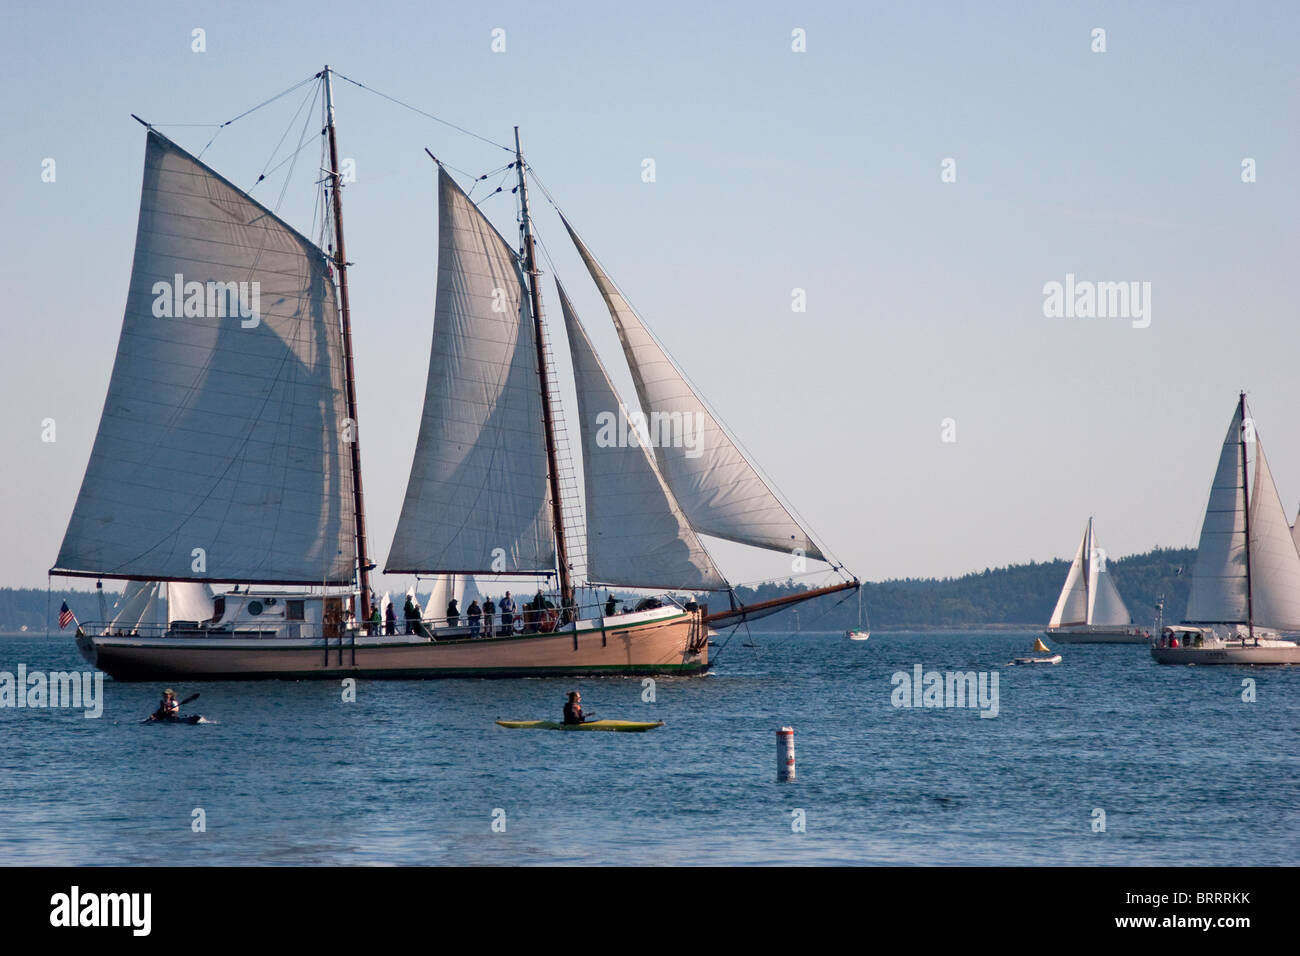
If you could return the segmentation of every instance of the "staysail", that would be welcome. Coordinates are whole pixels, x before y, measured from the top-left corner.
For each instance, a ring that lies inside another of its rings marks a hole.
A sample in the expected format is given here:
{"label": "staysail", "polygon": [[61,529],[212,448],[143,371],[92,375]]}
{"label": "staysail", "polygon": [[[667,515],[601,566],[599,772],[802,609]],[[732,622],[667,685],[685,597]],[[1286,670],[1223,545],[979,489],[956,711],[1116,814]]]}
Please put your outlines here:
{"label": "staysail", "polygon": [[134,264],[114,367],[93,450],[53,573],[140,579],[315,584],[352,582],[356,549],[341,336],[332,270],[324,253],[263,206],[152,129],[148,135]]}
{"label": "staysail", "polygon": [[723,589],[729,587],[687,521],[644,444],[644,436],[630,418],[561,285],[557,284],[573,365],[584,468],[588,582],[648,588]]}
{"label": "staysail", "polygon": [[565,226],[604,299],[620,337],[642,409],[646,415],[657,464],[695,532],[786,553],[798,549],[808,557],[825,561],[822,552],[779,500],[710,413],[566,220]]}
{"label": "staysail", "polygon": [[555,568],[555,543],[547,487],[547,460],[541,426],[542,411],[533,323],[520,267],[511,248],[445,171],[439,168],[439,258],[434,328],[423,415],[405,498],[385,570],[389,573],[466,572],[501,574],[546,571]]}
{"label": "staysail", "polygon": [[1104,554],[1097,545],[1095,536],[1090,554],[1091,570],[1089,577],[1089,592],[1090,606],[1088,623],[1092,625],[1107,626],[1123,626],[1131,623],[1131,616],[1106,565]]}

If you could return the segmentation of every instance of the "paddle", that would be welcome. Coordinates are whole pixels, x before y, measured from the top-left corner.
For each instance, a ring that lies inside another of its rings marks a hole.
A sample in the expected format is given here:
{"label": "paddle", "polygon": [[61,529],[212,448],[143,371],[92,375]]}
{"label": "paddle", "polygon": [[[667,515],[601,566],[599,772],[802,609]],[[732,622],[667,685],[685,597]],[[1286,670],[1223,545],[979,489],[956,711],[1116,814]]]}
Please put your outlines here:
{"label": "paddle", "polygon": [[[178,706],[183,706],[197,699],[201,694],[197,692],[181,701]],[[156,711],[140,722],[150,722],[159,719]]]}

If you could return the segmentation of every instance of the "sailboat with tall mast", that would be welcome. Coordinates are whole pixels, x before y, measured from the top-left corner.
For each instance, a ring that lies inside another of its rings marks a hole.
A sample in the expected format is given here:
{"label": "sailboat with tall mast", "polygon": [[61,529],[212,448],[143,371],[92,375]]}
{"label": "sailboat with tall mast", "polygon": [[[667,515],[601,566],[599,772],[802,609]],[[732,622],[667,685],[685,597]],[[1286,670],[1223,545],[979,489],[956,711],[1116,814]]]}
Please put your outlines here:
{"label": "sailboat with tall mast", "polygon": [[1300,556],[1265,455],[1263,445],[1242,391],[1223,443],[1201,530],[1184,623],[1163,628],[1160,639],[1150,648],[1155,661],[1164,664],[1300,664],[1300,644],[1283,638],[1282,632],[1300,632]]}
{"label": "sailboat with tall mast", "polygon": [[[373,615],[361,460],[332,70],[322,71],[329,250],[321,247],[149,124],[135,260],[116,360],[91,458],[52,574],[229,586],[213,598],[211,617],[119,634],[103,624],[78,628],[78,647],[89,661],[120,680],[481,676],[630,673],[701,673],[709,667],[709,635],[812,598],[859,587],[794,518],[663,350],[569,224],[567,228],[618,329],[641,408],[631,413],[617,393],[562,286],[556,285],[573,363],[584,467],[582,487],[566,485],[559,394],[543,319],[528,174],[516,129],[513,167],[517,172],[521,249],[514,250],[439,162],[437,291],[425,402],[407,489],[385,573],[544,578],[555,613],[523,612],[524,633],[509,625],[485,637],[459,622],[438,622],[438,606],[395,629]],[[826,562],[842,581],[745,606],[712,560],[701,534]],[[582,557],[586,584],[668,591],[618,615],[581,602],[573,568]],[[728,606],[711,611],[695,594],[726,594]]]}
{"label": "sailboat with tall mast", "polygon": [[1094,534],[1093,521],[1090,517],[1045,632],[1047,636],[1066,643],[1117,643],[1146,644],[1150,636],[1132,625],[1131,616],[1108,570],[1104,552],[1097,544]]}

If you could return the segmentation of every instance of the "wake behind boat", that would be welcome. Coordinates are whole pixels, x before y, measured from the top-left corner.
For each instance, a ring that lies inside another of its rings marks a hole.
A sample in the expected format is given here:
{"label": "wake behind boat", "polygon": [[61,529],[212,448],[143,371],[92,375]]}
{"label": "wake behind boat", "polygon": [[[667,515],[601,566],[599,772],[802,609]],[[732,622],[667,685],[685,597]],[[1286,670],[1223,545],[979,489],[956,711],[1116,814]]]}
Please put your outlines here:
{"label": "wake behind boat", "polygon": [[[120,680],[579,675],[705,672],[710,634],[825,594],[858,587],[776,495],[609,278],[567,219],[561,218],[617,329],[641,410],[629,413],[561,286],[556,285],[573,367],[584,477],[580,486],[569,453],[556,368],[544,321],[528,188],[531,175],[516,134],[513,155],[521,248],[514,250],[439,161],[437,167],[438,227],[437,293],[423,412],[406,494],[384,572],[394,574],[542,578],[549,607],[522,628],[485,629],[449,614],[444,624],[425,616],[399,633],[375,613],[362,472],[332,70],[319,73],[323,221],[319,240],[310,239],[149,124],[134,262],[119,344],[98,433],[53,574],[125,579],[148,589],[191,583],[226,587],[196,616],[168,613],[165,621],[78,626],[77,645],[88,661]],[[745,607],[700,539],[705,535],[824,563],[842,582]],[[725,610],[670,593],[621,615],[578,599],[582,585],[725,595]]]}
{"label": "wake behind boat", "polygon": [[1160,664],[1249,665],[1300,664],[1300,645],[1279,633],[1300,631],[1300,552],[1272,477],[1257,426],[1247,412],[1246,395],[1242,392],[1222,446],[1200,534],[1184,623],[1166,627],[1151,648],[1152,657]]}
{"label": "wake behind boat", "polygon": [[1146,644],[1151,634],[1131,625],[1131,617],[1107,568],[1104,551],[1096,544],[1091,516],[1046,630],[1047,636],[1066,643],[1113,643]]}

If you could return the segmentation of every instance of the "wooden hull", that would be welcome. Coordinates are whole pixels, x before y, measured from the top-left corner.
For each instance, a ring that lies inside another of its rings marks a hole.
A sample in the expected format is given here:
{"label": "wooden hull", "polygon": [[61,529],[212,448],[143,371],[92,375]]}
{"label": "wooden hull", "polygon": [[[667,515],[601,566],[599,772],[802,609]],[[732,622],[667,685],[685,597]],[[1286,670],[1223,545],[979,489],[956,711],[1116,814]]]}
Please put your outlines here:
{"label": "wooden hull", "polygon": [[674,609],[617,616],[550,634],[440,641],[409,637],[366,637],[335,639],[233,639],[177,637],[140,638],[79,635],[78,646],[87,661],[120,681],[303,679],[338,679],[344,677],[380,679],[410,679],[452,677],[509,677],[700,673],[708,669],[706,629],[699,612],[684,612]]}

